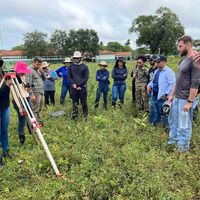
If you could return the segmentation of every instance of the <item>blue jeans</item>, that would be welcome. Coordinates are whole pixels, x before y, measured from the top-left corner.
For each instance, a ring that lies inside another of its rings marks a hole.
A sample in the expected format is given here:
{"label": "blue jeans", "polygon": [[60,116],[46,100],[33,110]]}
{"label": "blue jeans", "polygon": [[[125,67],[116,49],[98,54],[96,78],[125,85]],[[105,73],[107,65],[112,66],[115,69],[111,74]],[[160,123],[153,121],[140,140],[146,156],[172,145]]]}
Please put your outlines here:
{"label": "blue jeans", "polygon": [[10,118],[10,109],[8,106],[8,108],[1,110],[0,111],[0,140],[3,152],[7,151],[9,150],[8,137],[8,130]]}
{"label": "blue jeans", "polygon": [[150,122],[153,123],[154,123],[155,119],[156,121],[155,116],[156,111],[154,103],[157,99],[156,98],[156,97],[153,96],[153,94],[151,94],[150,99]]}
{"label": "blue jeans", "polygon": [[162,116],[161,118],[161,109],[165,101],[166,100],[160,99],[158,101],[156,97],[153,97],[154,104],[155,108],[155,117],[154,126],[158,126],[157,125],[160,121],[162,118],[162,122],[163,128],[166,128],[168,125],[168,117]]}
{"label": "blue jeans", "polygon": [[64,104],[65,98],[67,94],[68,90],[70,93],[70,86],[65,84],[62,84],[61,92],[60,99],[60,103],[63,104]]}
{"label": "blue jeans", "polygon": [[125,82],[122,84],[117,85],[119,84],[113,84],[112,91],[112,102],[115,103],[116,103],[116,102],[118,98],[119,95],[119,99],[122,104],[124,101],[124,97],[126,89],[126,84]]}
{"label": "blue jeans", "polygon": [[171,110],[169,117],[169,121],[170,129],[168,144],[178,144],[178,147],[179,151],[183,151],[181,150],[188,151],[189,149],[190,141],[192,133],[192,126],[193,110],[196,106],[198,103],[198,97],[196,97],[193,103],[192,108],[191,110],[190,108],[188,115],[189,113],[188,128],[186,129],[181,129],[180,126],[180,119],[181,113],[183,110],[184,105],[187,103],[187,100],[174,98],[172,105]]}
{"label": "blue jeans", "polygon": [[103,93],[104,105],[105,109],[107,106],[107,97],[109,89],[109,85],[107,84],[105,85],[99,85],[96,93],[95,108],[97,108],[98,107],[101,95],[101,93]]}

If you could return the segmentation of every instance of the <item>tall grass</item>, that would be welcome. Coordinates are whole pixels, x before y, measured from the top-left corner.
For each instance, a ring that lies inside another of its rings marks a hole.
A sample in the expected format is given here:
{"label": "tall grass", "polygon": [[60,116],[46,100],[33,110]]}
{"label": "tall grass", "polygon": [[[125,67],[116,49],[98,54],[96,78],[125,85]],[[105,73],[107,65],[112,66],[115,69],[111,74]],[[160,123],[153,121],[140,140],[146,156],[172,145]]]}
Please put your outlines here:
{"label": "tall grass", "polygon": [[[32,136],[26,131],[26,141],[24,145],[20,146],[18,141],[16,112],[12,109],[9,133],[11,153],[16,155],[10,160],[8,159],[4,168],[0,169],[0,199],[32,199],[36,200],[41,199],[100,199],[124,199],[179,200],[200,199],[200,169],[199,148],[200,144],[199,123],[194,124],[194,129],[191,144],[191,151],[187,154],[180,154],[175,150],[170,152],[167,145],[167,136],[163,131],[161,127],[155,128],[148,124],[148,116],[141,113],[138,119],[134,117],[134,108],[131,102],[131,79],[129,75],[127,83],[127,88],[124,106],[122,110],[112,110],[110,105],[111,103],[111,93],[112,79],[110,87],[108,112],[102,109],[102,101],[98,110],[94,110],[94,103],[96,92],[97,84],[95,80],[95,73],[98,68],[97,64],[88,63],[90,71],[90,77],[88,83],[88,93],[89,117],[87,122],[83,121],[81,113],[77,122],[71,120],[70,116],[71,110],[71,102],[68,95],[64,107],[59,106],[59,99],[61,83],[59,79],[56,84],[56,106],[52,107],[44,108],[42,114],[45,124],[41,129],[60,170],[65,177],[59,180],[55,177],[51,167],[40,144],[35,143]],[[65,110],[66,116],[55,118],[50,117],[50,113],[59,110]],[[173,69],[177,72],[178,58],[170,58],[168,64]],[[127,63],[129,74],[134,63]],[[108,70],[111,72],[113,65],[109,64]],[[52,68],[56,69],[59,65],[53,65]],[[22,164],[17,163],[20,160],[24,160]]]}

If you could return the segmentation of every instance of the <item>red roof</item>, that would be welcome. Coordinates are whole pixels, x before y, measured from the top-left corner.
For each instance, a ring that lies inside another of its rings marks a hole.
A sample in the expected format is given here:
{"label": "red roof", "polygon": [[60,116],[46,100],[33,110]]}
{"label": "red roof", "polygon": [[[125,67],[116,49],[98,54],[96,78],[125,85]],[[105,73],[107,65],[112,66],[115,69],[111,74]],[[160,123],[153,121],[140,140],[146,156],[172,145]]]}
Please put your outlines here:
{"label": "red roof", "polygon": [[107,50],[102,50],[104,51],[99,51],[99,55],[109,55],[122,56],[131,56],[132,54],[131,50],[130,52],[115,52]]}
{"label": "red roof", "polygon": [[4,50],[0,51],[0,56],[21,56],[23,52],[19,50]]}
{"label": "red roof", "polygon": [[99,51],[99,55],[107,55],[110,54],[108,55],[113,54],[117,53],[109,50],[101,50],[103,51]]}

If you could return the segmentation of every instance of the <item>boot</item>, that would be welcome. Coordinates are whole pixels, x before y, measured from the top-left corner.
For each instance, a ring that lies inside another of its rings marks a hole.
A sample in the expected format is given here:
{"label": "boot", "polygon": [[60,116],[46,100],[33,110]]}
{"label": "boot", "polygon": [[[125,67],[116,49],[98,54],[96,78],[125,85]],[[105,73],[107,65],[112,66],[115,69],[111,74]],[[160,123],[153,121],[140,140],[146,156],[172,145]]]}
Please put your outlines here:
{"label": "boot", "polygon": [[112,103],[112,107],[115,108],[116,108],[116,102],[113,101]]}
{"label": "boot", "polygon": [[64,105],[64,99],[62,98],[60,98],[60,104],[63,105]]}
{"label": "boot", "polygon": [[25,134],[23,133],[19,133],[19,138],[21,145],[23,145],[25,141]]}

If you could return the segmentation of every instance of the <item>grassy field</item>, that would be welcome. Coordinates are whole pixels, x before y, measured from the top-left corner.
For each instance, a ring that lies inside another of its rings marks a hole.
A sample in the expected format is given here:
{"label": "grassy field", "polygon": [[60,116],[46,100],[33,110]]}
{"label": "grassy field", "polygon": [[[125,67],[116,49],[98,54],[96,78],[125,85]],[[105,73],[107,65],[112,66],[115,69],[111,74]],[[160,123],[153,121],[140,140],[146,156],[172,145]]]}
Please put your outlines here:
{"label": "grassy field", "polygon": [[[167,144],[167,136],[163,131],[161,127],[155,128],[148,124],[148,119],[146,115],[142,114],[138,118],[134,118],[134,108],[131,102],[131,79],[129,74],[127,82],[127,89],[125,97],[125,103],[123,109],[112,110],[111,105],[111,86],[110,86],[108,111],[102,110],[102,100],[98,111],[93,109],[96,92],[97,84],[95,80],[95,73],[98,67],[97,64],[92,64],[88,63],[90,70],[90,78],[88,84],[88,93],[89,115],[87,123],[84,122],[82,115],[80,115],[79,121],[75,122],[70,119],[71,105],[68,95],[64,108],[59,105],[59,97],[61,84],[61,80],[57,80],[56,102],[56,106],[45,109],[41,112],[46,125],[41,130],[46,140],[60,170],[65,177],[62,179],[57,179],[54,175],[53,171],[42,147],[34,141],[32,136],[26,131],[26,141],[24,145],[20,147],[18,139],[16,114],[12,107],[10,128],[9,129],[9,137],[11,153],[14,154],[13,160],[7,159],[4,167],[0,169],[0,199],[26,199],[35,200],[80,199],[103,200],[112,199],[121,200],[125,199],[150,200],[200,200],[200,145],[199,122],[195,123],[191,144],[191,151],[187,154],[180,154],[176,151],[169,151]],[[50,113],[59,110],[64,110],[67,116],[56,118],[51,118]],[[178,58],[170,58],[168,64],[172,68],[177,71]],[[130,74],[133,63],[127,63]],[[111,71],[113,64],[109,64],[108,70]],[[22,164],[17,163],[20,160],[24,160]],[[54,65],[53,68],[57,68],[60,65]]]}

